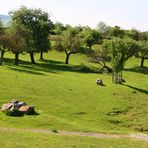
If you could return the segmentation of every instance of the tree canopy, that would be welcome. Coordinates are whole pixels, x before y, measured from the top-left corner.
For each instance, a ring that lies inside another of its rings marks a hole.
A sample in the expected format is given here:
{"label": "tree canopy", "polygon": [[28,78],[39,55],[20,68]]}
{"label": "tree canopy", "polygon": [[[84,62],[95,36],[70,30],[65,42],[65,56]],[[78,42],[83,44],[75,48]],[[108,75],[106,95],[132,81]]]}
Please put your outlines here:
{"label": "tree canopy", "polygon": [[32,33],[32,38],[34,42],[35,51],[30,51],[30,53],[35,52],[40,52],[41,54],[40,58],[43,59],[43,52],[47,52],[48,51],[50,47],[49,38],[49,34],[52,28],[53,28],[53,24],[49,17],[48,13],[45,12],[40,9],[29,9],[26,7],[22,6],[21,8],[15,11],[11,11],[10,14],[12,18],[12,23],[14,22],[18,24],[18,26],[22,26],[28,30]]}
{"label": "tree canopy", "polygon": [[68,30],[64,31],[61,37],[60,36],[58,40],[56,40],[56,50],[60,51],[64,51],[66,55],[65,65],[66,64],[70,63],[69,62],[69,58],[71,54],[75,54],[80,53],[82,48],[81,43],[81,39],[78,34],[77,30],[74,28],[69,28]]}
{"label": "tree canopy", "polygon": [[113,82],[116,83],[121,83],[122,81],[122,72],[125,65],[125,63],[130,57],[134,56],[139,47],[138,42],[135,41],[131,39],[125,39],[115,38],[111,40],[106,40],[104,43],[104,48],[108,49],[109,51],[109,53],[111,57],[111,61],[113,72]]}

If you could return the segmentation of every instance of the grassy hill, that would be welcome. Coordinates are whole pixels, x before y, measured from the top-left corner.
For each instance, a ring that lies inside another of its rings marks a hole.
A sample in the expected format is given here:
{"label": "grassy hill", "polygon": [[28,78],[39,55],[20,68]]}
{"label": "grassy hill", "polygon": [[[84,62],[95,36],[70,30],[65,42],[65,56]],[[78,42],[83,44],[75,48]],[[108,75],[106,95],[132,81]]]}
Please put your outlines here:
{"label": "grassy hill", "polygon": [[[70,61],[70,65],[64,65],[65,54],[52,51],[45,55],[46,60],[40,61],[38,55],[36,55],[37,65],[31,65],[29,59],[29,55],[21,56],[21,62],[19,66],[13,65],[13,54],[7,53],[4,65],[0,67],[0,105],[11,100],[12,98],[16,98],[29,104],[34,105],[36,110],[40,114],[35,116],[12,117],[6,116],[0,111],[0,127],[30,128],[65,130],[74,131],[84,131],[112,133],[116,133],[143,132],[148,133],[148,112],[147,108],[148,104],[148,69],[143,70],[136,68],[139,64],[139,60],[133,59],[129,60],[123,74],[126,81],[125,85],[116,85],[111,83],[111,75],[99,73],[98,69],[99,65],[89,63],[84,55],[72,55]],[[96,86],[96,78],[102,78],[106,86]],[[148,67],[148,62],[144,64]]]}

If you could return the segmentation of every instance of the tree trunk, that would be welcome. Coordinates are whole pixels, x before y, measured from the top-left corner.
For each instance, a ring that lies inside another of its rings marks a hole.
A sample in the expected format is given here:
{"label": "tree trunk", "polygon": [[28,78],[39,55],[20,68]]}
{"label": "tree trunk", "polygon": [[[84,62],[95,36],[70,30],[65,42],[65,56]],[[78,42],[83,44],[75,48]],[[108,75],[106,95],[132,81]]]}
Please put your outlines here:
{"label": "tree trunk", "polygon": [[34,53],[32,52],[30,52],[30,57],[32,65],[33,64],[35,64]]}
{"label": "tree trunk", "polygon": [[69,64],[69,58],[70,54],[66,54],[66,57],[65,64]]}
{"label": "tree trunk", "polygon": [[41,49],[40,56],[40,60],[43,60],[43,51]]}
{"label": "tree trunk", "polygon": [[103,70],[104,68],[107,69],[108,73],[108,74],[113,72],[112,68],[108,67],[109,66],[104,65]]}
{"label": "tree trunk", "polygon": [[115,72],[115,79],[114,83],[117,84],[118,84],[118,79],[119,77],[117,72]]}
{"label": "tree trunk", "polygon": [[143,68],[144,68],[144,58],[141,58],[141,63],[140,67]]}
{"label": "tree trunk", "polygon": [[113,71],[112,74],[112,82],[116,84],[121,84],[122,82],[122,72],[121,74],[118,72]]}
{"label": "tree trunk", "polygon": [[118,84],[121,84],[122,82],[122,71],[121,71],[118,76]]}
{"label": "tree trunk", "polygon": [[117,80],[118,80],[118,76],[117,72],[113,71],[112,76],[112,82],[116,84],[118,83]]}
{"label": "tree trunk", "polygon": [[2,65],[4,57],[4,53],[6,52],[2,51],[1,51],[0,64],[1,65]]}
{"label": "tree trunk", "polygon": [[16,52],[15,55],[15,63],[13,64],[18,65],[19,61],[19,53]]}
{"label": "tree trunk", "polygon": [[115,83],[114,77],[115,79],[115,74],[113,70],[112,72],[112,83]]}
{"label": "tree trunk", "polygon": [[92,46],[91,44],[89,47],[89,50],[91,50]]}

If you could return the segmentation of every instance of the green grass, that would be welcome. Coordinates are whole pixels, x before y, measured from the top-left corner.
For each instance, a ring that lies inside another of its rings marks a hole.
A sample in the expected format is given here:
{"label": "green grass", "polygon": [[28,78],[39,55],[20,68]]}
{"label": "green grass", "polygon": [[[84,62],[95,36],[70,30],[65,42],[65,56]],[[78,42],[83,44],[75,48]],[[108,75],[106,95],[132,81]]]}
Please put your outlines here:
{"label": "green grass", "polygon": [[[136,67],[140,60],[133,59],[129,61],[123,74],[126,81],[125,85],[116,85],[111,83],[111,75],[97,73],[97,69],[98,65],[89,63],[84,55],[72,55],[70,59],[70,65],[64,65],[65,55],[62,53],[58,53],[53,51],[45,55],[46,60],[42,61],[37,60],[37,65],[30,65],[28,54],[19,58],[22,60],[19,66],[14,66],[12,56],[11,54],[7,54],[4,66],[0,66],[0,105],[11,100],[12,98],[16,98],[29,104],[34,106],[39,115],[34,116],[12,117],[6,116],[0,111],[0,126],[6,127],[29,128],[37,128],[54,130],[67,130],[88,131],[112,133],[124,133],[141,131],[148,132],[148,112],[147,108],[148,102],[147,96],[148,92],[147,81],[148,80],[147,69],[144,74],[139,70],[134,71],[133,67]],[[97,78],[101,78],[104,80],[105,86],[97,86],[95,82]],[[38,59],[38,55],[36,55],[36,59]],[[144,64],[148,66],[148,62]]]}
{"label": "green grass", "polygon": [[4,131],[0,131],[0,147],[7,148],[18,148],[16,147],[27,148],[29,147],[34,148],[74,148],[72,147],[80,148],[124,148],[146,148],[148,147],[148,143],[141,141],[126,139],[101,139],[84,137],[74,136],[62,136],[54,134],[55,135],[50,135],[46,134],[38,133],[17,132],[12,131],[14,132],[9,131],[5,132]]}

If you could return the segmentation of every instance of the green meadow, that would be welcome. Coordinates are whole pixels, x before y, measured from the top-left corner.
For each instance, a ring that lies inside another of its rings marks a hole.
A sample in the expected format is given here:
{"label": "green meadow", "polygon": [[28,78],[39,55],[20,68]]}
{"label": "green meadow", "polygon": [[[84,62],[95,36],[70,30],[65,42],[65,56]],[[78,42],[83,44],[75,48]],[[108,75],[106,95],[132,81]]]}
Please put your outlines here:
{"label": "green meadow", "polygon": [[48,147],[55,148],[74,148],[72,147],[81,148],[124,148],[146,148],[148,147],[148,143],[142,141],[126,139],[105,139],[99,138],[101,139],[84,137],[74,136],[60,136],[55,134],[53,135],[42,134],[36,133],[16,132],[4,132],[0,131],[0,147],[7,148],[14,148],[18,147],[25,148],[31,147],[32,148],[50,148]]}
{"label": "green meadow", "polygon": [[[43,61],[38,60],[39,56],[35,56],[37,64],[30,64],[29,55],[22,55],[20,58],[20,64],[17,66],[14,65],[13,55],[9,53],[6,53],[4,65],[0,67],[0,105],[11,100],[11,99],[16,98],[21,101],[23,101],[30,105],[33,105],[38,115],[18,117],[10,117],[0,112],[0,127],[17,128],[29,128],[53,130],[80,131],[91,132],[114,133],[128,133],[139,132],[148,133],[148,108],[147,110],[148,102],[148,68],[142,69],[138,68],[140,61],[134,58],[129,60],[126,65],[123,73],[123,77],[127,81],[121,85],[112,83],[111,78],[111,74],[104,73],[100,73],[99,69],[99,65],[95,64],[89,63],[87,58],[83,55],[71,55],[69,66],[64,64],[65,57],[64,53],[60,53],[55,51],[51,51],[45,55]],[[53,146],[58,143],[62,147],[72,147],[72,143],[76,144],[79,147],[91,147],[91,143],[93,143],[92,147],[105,145],[107,147],[111,144],[116,147],[121,146],[122,143],[126,148],[126,144],[129,143],[129,147],[139,147],[139,143],[145,143],[141,141],[130,142],[126,139],[104,139],[100,140],[93,138],[68,137],[64,136],[64,137],[53,135],[47,136],[43,134],[32,133],[34,148],[36,146],[34,140],[38,139],[39,143],[45,145],[49,143]],[[5,133],[1,131],[0,139],[3,141],[10,139],[10,144],[8,141],[8,148],[12,144],[14,144],[13,137],[11,132]],[[29,139],[30,133],[22,133],[16,132],[14,138],[22,137],[25,139]],[[100,86],[96,85],[96,79],[99,78],[103,79],[105,86]],[[144,65],[148,67],[148,61],[146,61]],[[17,142],[15,146],[20,146]],[[21,138],[17,140],[23,141]],[[28,144],[32,142],[28,140]],[[0,146],[3,145],[0,141]],[[147,146],[141,144],[141,146]],[[27,145],[21,145],[25,147]]]}

